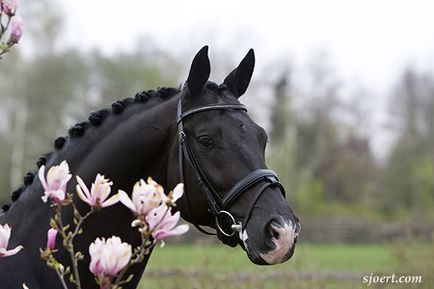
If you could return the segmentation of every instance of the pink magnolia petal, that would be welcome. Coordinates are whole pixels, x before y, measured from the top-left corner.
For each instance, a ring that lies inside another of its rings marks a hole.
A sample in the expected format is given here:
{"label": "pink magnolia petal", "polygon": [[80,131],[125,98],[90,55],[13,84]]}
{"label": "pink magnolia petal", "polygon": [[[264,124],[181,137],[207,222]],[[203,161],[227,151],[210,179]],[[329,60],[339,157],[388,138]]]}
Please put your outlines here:
{"label": "pink magnolia petal", "polygon": [[54,250],[55,246],[56,239],[58,231],[56,229],[50,228],[47,233],[47,248],[51,249],[49,250]]}
{"label": "pink magnolia petal", "polygon": [[161,227],[161,223],[163,222],[163,217],[164,219],[165,215],[170,214],[169,209],[169,207],[164,204],[161,205],[151,210],[147,216],[146,215],[146,219],[151,229],[154,229],[156,226]]}
{"label": "pink magnolia petal", "polygon": [[179,211],[174,214],[170,216],[171,215],[165,217],[161,225],[161,227],[163,227],[168,230],[170,230],[174,228],[178,222],[180,218],[180,213]]}
{"label": "pink magnolia petal", "polygon": [[60,181],[60,183],[59,188],[64,191],[66,191],[66,187],[68,182],[69,182],[72,177],[72,176],[73,175],[69,174],[64,178]]}
{"label": "pink magnolia petal", "polygon": [[55,190],[57,191],[53,191],[49,192],[49,198],[53,201],[59,204],[63,203],[63,200],[64,202],[66,196],[66,192],[63,190]]}
{"label": "pink magnolia petal", "polygon": [[159,240],[163,240],[169,237],[174,236],[181,235],[185,233],[189,230],[189,226],[187,224],[183,224],[178,226],[172,230],[160,230],[155,233],[155,235],[153,234],[154,239]]}
{"label": "pink magnolia petal", "polygon": [[105,239],[101,239],[97,238],[89,247],[89,251],[91,258],[91,263],[89,268],[94,275],[98,277],[113,277],[117,275],[129,262],[131,258],[132,254],[132,248],[130,244],[122,242],[120,238],[115,236],[110,237],[112,238]]}
{"label": "pink magnolia petal", "polygon": [[44,189],[44,195],[41,199],[46,203],[50,197],[55,203],[61,203],[65,200],[66,194],[66,187],[68,182],[72,176],[69,172],[69,168],[67,162],[63,161],[60,165],[53,166],[49,169],[46,178],[44,175],[45,170],[45,166],[41,166],[38,174],[41,184]]}
{"label": "pink magnolia petal", "polygon": [[101,269],[100,266],[100,257],[104,248],[103,249],[103,244],[105,244],[105,239],[103,238],[104,239],[97,238],[89,247],[89,252],[91,259],[90,266],[89,264],[89,269],[94,275],[98,275],[99,274]]}

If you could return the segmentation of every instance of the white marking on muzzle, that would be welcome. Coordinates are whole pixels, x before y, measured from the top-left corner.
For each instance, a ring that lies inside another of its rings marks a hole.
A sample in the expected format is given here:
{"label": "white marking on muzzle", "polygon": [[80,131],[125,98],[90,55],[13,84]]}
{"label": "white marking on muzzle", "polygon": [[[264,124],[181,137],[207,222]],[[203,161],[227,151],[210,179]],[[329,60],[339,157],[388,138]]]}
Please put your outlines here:
{"label": "white marking on muzzle", "polygon": [[281,227],[276,227],[271,225],[272,229],[274,230],[279,234],[279,238],[271,238],[276,247],[275,249],[266,253],[261,253],[259,254],[264,261],[271,265],[281,263],[287,260],[285,258],[288,253],[293,248],[297,234],[293,225],[292,227],[292,222],[289,222],[289,224],[285,224],[285,226]]}

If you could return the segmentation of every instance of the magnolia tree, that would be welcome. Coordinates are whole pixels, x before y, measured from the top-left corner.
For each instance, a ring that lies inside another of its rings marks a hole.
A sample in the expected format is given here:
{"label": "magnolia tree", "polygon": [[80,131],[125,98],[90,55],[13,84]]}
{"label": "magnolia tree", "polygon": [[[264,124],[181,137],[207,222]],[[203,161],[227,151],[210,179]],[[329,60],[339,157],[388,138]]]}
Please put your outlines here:
{"label": "magnolia tree", "polygon": [[[155,245],[159,243],[164,247],[164,240],[169,237],[182,234],[188,231],[188,225],[177,225],[180,217],[180,212],[172,213],[175,202],[183,195],[183,184],[178,184],[167,196],[161,186],[150,178],[146,181],[140,180],[134,186],[130,198],[128,194],[122,190],[110,197],[112,182],[98,173],[90,189],[80,177],[76,176],[77,183],[76,192],[80,199],[90,206],[89,211],[83,215],[78,211],[73,201],[73,195],[67,192],[67,184],[72,179],[67,162],[63,161],[60,165],[51,167],[45,176],[45,166],[41,166],[39,173],[39,178],[44,190],[42,201],[49,204],[56,209],[50,221],[50,228],[47,233],[47,247],[41,250],[41,258],[45,260],[47,265],[55,271],[61,282],[64,289],[68,289],[66,282],[66,276],[78,289],[82,289],[78,267],[84,256],[82,252],[76,251],[74,247],[74,240],[76,236],[83,233],[82,226],[88,217],[106,207],[111,206],[119,202],[129,208],[135,217],[131,226],[137,228],[137,232],[141,237],[141,244],[136,247],[124,242],[117,236],[113,236],[107,239],[99,238],[89,245],[90,264],[89,269],[95,277],[95,280],[101,289],[119,289],[121,285],[130,281],[133,275],[125,275],[131,266],[142,261]],[[9,256],[15,254],[22,249],[22,245],[11,250],[7,249],[11,231],[10,227],[6,224],[0,227],[0,256]],[[66,267],[56,259],[55,254],[59,249],[56,245],[56,238],[61,238],[63,247],[68,251],[71,261],[71,266]],[[63,223],[62,210],[68,206],[72,206],[74,227]],[[27,285],[23,284],[23,288],[27,289]]]}
{"label": "magnolia tree", "polygon": [[[90,206],[90,210],[82,216],[72,200],[72,195],[66,191],[67,183],[72,179],[67,162],[63,161],[60,165],[51,167],[45,177],[45,167],[41,166],[39,173],[39,178],[44,189],[43,203],[50,202],[55,209],[55,213],[50,222],[50,228],[47,234],[47,247],[41,250],[41,256],[46,262],[48,266],[55,270],[62,284],[64,289],[68,288],[64,279],[68,276],[77,289],[81,288],[78,264],[83,258],[83,253],[74,250],[74,238],[78,235],[83,233],[81,228],[84,221],[91,215],[106,207],[108,207],[120,202],[132,211],[135,217],[131,225],[136,228],[141,237],[141,244],[134,248],[130,244],[123,242],[117,235],[107,239],[99,238],[89,245],[90,262],[89,269],[94,276],[101,289],[115,289],[128,282],[132,279],[132,275],[126,276],[127,270],[133,265],[142,261],[145,255],[149,254],[151,249],[159,242],[164,246],[164,240],[169,237],[182,234],[188,231],[188,225],[177,225],[180,217],[180,212],[171,213],[176,201],[183,195],[183,184],[178,184],[167,196],[164,192],[164,188],[150,178],[146,181],[140,180],[134,186],[130,197],[126,192],[121,190],[116,194],[110,197],[112,182],[98,173],[90,189],[80,177],[76,176],[77,183],[76,190],[78,197]],[[72,268],[66,267],[55,259],[54,253],[58,250],[55,246],[56,238],[61,235],[63,247],[70,253]],[[73,206],[75,228],[62,224],[62,209],[66,206]]]}
{"label": "magnolia tree", "polygon": [[22,18],[16,14],[19,2],[19,0],[0,0],[0,59],[3,54],[9,51],[11,47],[18,43],[23,33],[24,24]]}

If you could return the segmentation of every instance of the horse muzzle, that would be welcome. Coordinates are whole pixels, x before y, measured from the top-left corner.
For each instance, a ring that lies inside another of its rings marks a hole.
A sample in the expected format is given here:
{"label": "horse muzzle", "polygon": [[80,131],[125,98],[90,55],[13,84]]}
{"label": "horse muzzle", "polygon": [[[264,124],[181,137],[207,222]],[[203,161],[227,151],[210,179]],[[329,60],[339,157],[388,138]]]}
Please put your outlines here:
{"label": "horse muzzle", "polygon": [[245,250],[250,260],[254,263],[260,265],[272,265],[282,263],[291,258],[295,250],[295,245],[299,236],[301,226],[299,223],[291,220],[285,220],[282,218],[276,218],[266,224],[263,230],[262,242],[258,244],[258,238],[249,238],[247,231],[245,233],[247,239],[244,243]]}

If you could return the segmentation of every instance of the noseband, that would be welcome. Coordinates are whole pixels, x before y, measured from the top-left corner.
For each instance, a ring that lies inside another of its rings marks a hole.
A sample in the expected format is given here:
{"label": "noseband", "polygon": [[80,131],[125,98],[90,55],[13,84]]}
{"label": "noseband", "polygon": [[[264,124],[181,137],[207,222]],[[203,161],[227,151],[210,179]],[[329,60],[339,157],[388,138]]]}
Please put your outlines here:
{"label": "noseband", "polygon": [[[189,144],[187,136],[184,130],[183,122],[185,118],[194,114],[206,111],[217,110],[240,110],[247,111],[246,107],[241,104],[212,104],[202,107],[192,109],[182,112],[181,96],[178,101],[177,118],[179,145],[178,143],[179,171],[180,180],[184,183],[184,159],[186,160],[196,181],[200,186],[206,197],[209,207],[209,212],[214,216],[216,224],[217,230],[227,237],[232,237],[238,232],[240,240],[246,241],[243,233],[250,218],[254,207],[259,198],[266,189],[272,186],[277,186],[285,197],[285,192],[283,187],[279,182],[277,175],[272,170],[264,169],[258,169],[253,171],[246,176],[240,179],[222,198],[212,186],[208,180],[193,151]],[[228,211],[232,204],[245,192],[251,187],[262,182],[264,182],[251,200],[247,209],[242,218],[236,218]],[[194,219],[187,193],[185,199],[188,212],[195,227],[200,231],[206,234],[214,235],[216,234],[205,231]]]}

